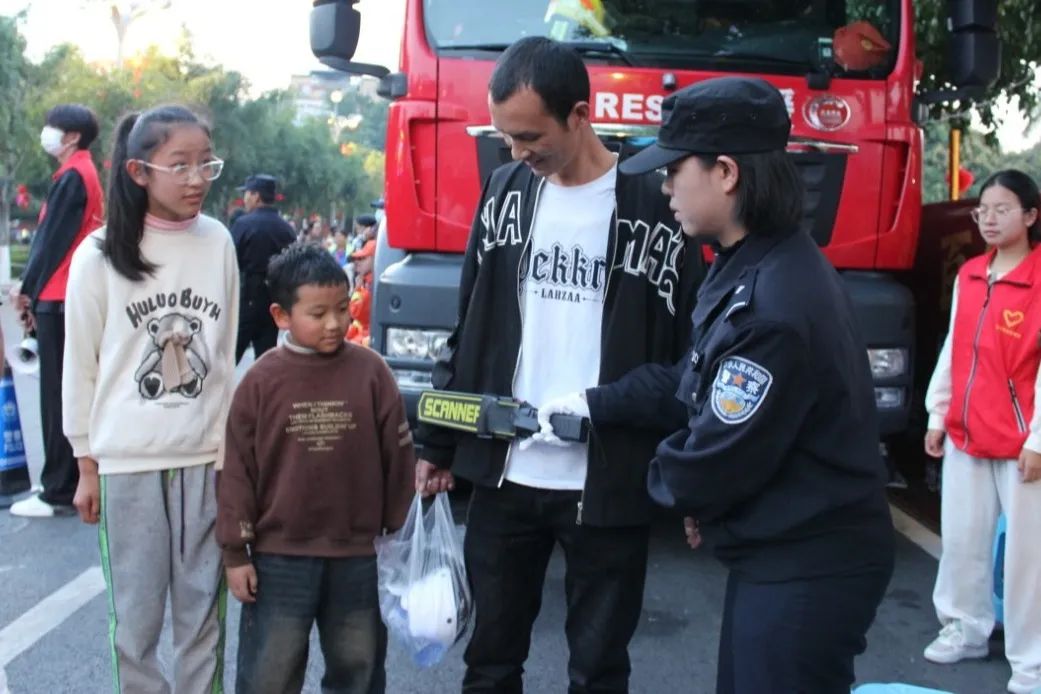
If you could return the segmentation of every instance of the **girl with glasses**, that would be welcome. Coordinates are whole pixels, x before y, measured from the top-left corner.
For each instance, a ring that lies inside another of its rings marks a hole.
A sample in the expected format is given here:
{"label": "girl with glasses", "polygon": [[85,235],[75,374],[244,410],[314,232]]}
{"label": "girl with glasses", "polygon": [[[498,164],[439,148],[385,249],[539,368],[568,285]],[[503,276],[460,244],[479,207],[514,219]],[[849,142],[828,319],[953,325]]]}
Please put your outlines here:
{"label": "girl with glasses", "polygon": [[[74,503],[84,523],[100,523],[101,559],[108,591],[109,637],[116,692],[222,692],[225,592],[220,551],[215,539],[215,465],[220,463],[225,420],[233,389],[239,282],[235,251],[229,231],[217,220],[200,213],[211,182],[219,176],[223,163],[214,156],[210,130],[193,112],[180,106],[165,106],[125,117],[117,128],[111,161],[107,224],[77,249],[72,261],[65,317],[68,338],[64,358],[64,429],[78,459],[80,479]],[[166,682],[156,655],[168,595],[173,619],[172,686]]]}
{"label": "girl with glasses", "polygon": [[1035,692],[1041,685],[1041,552],[1035,539],[1041,523],[1041,411],[1037,407],[1041,391],[1038,375],[1041,358],[1041,225],[1038,218],[1041,201],[1037,184],[1023,172],[1005,169],[983,183],[979,206],[971,214],[990,250],[964,264],[957,277],[949,331],[926,395],[929,423],[924,448],[930,456],[943,458],[942,503],[942,551],[933,599],[943,629],[924,652],[926,660],[944,664],[988,656],[988,640],[994,626],[992,548],[999,513],[1006,513],[1007,525],[1004,565],[1005,615],[1005,653],[1013,671],[1007,690],[1014,693]]}

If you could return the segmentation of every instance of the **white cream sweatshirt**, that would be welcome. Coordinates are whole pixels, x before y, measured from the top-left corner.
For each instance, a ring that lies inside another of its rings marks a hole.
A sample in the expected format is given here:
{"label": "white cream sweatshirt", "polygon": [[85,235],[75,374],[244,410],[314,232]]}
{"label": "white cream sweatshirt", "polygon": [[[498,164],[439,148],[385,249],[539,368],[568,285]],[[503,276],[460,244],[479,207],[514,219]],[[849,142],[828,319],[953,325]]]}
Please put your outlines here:
{"label": "white cream sweatshirt", "polygon": [[218,220],[202,215],[186,230],[167,231],[145,226],[141,247],[143,257],[159,266],[154,275],[135,283],[116,273],[96,243],[105,235],[104,227],[94,232],[77,249],[72,257],[65,311],[66,340],[63,365],[63,427],[77,457],[90,456],[98,461],[100,474],[131,473],[182,468],[219,461],[227,413],[235,385],[235,344],[238,324],[239,276],[234,246],[229,231]]}

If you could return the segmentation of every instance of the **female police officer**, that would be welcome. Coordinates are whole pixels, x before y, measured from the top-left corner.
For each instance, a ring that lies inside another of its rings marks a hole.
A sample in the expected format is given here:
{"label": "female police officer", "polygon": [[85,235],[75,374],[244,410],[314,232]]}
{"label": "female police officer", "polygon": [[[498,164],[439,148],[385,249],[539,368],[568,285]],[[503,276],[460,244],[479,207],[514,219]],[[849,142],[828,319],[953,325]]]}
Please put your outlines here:
{"label": "female police officer", "polygon": [[892,573],[893,549],[892,527],[884,492],[885,469],[878,452],[876,414],[869,365],[842,282],[807,233],[799,228],[802,209],[799,178],[785,150],[791,125],[782,95],[763,80],[725,77],[698,83],[666,99],[658,142],[620,165],[627,174],[667,168],[663,189],[685,233],[713,243],[717,257],[697,296],[691,350],[677,366],[646,365],[615,383],[544,404],[542,439],[553,439],[547,418],[555,412],[589,414],[593,425],[620,420],[674,431],[659,446],[649,472],[649,492],[657,503],[684,513],[692,547],[700,541],[699,529],[730,569],[720,641],[717,692],[741,694],[848,693],[853,679],[853,658],[866,647],[865,636]]}

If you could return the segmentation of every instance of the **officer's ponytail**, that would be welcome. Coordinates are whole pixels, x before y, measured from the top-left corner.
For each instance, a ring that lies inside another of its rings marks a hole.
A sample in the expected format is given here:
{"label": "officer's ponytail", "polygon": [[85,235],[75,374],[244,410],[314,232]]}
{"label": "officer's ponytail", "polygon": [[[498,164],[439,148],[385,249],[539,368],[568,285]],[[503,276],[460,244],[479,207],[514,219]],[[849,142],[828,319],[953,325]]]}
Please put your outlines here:
{"label": "officer's ponytail", "polygon": [[164,143],[173,127],[180,125],[194,125],[200,127],[209,135],[209,128],[190,110],[181,105],[159,106],[142,114],[132,113],[125,116],[117,126],[114,137],[108,186],[108,205],[105,237],[100,245],[103,254],[117,272],[131,281],[140,281],[154,273],[158,266],[141,255],[140,245],[144,231],[144,222],[148,207],[148,191],[132,178],[127,168],[128,161],[149,161],[157,148]]}
{"label": "officer's ponytail", "polygon": [[1032,225],[1028,227],[1028,239],[1034,244],[1041,242],[1041,193],[1037,184],[1028,174],[1016,169],[1007,169],[996,172],[986,179],[980,188],[980,197],[989,188],[999,185],[1015,194],[1019,200],[1024,213],[1035,209],[1037,215]]}

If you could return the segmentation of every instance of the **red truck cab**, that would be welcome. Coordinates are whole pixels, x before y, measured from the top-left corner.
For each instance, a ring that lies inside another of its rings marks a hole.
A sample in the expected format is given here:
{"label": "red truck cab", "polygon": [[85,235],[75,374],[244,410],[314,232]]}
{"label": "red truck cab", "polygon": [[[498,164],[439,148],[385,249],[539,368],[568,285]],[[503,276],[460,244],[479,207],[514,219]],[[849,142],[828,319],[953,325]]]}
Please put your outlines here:
{"label": "red truck cab", "polygon": [[[845,279],[869,353],[884,436],[906,429],[912,400],[915,341],[914,299],[904,280],[915,262],[921,215],[921,132],[915,121],[917,71],[911,0],[558,0],[499,3],[482,0],[408,0],[398,72],[383,76],[382,93],[391,99],[386,146],[386,234],[389,245],[404,256],[379,275],[373,304],[372,345],[387,358],[410,404],[428,386],[432,362],[456,320],[456,296],[462,257],[483,181],[495,167],[509,160],[509,151],[489,121],[486,87],[497,56],[511,43],[524,36],[543,35],[573,44],[587,62],[592,84],[591,103],[595,130],[623,159],[652,141],[660,121],[662,100],[671,92],[700,80],[724,74],[756,75],[773,83],[786,98],[793,125],[789,150],[801,174],[805,192],[804,226]],[[338,47],[324,24],[334,22],[356,32],[360,19],[347,0],[317,1],[312,20],[312,46],[324,62],[363,72],[372,66],[351,67],[341,41]]]}

